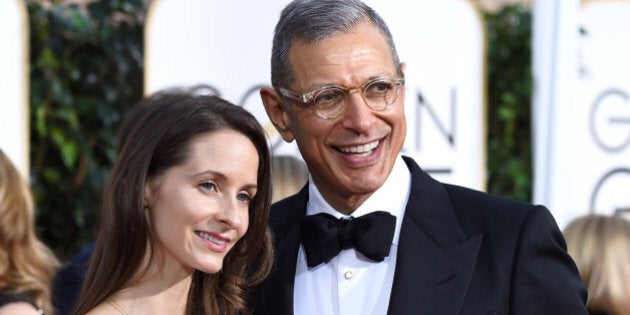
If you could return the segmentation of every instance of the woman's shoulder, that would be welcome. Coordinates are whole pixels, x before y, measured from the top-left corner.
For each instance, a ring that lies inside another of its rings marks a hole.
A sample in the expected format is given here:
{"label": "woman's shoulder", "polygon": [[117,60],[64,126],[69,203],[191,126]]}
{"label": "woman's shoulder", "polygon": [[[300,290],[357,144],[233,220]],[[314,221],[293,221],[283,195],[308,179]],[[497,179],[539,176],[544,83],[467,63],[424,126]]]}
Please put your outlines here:
{"label": "woman's shoulder", "polygon": [[18,300],[4,304],[0,306],[0,315],[40,315],[43,313],[39,309],[35,308],[31,303],[23,301]]}

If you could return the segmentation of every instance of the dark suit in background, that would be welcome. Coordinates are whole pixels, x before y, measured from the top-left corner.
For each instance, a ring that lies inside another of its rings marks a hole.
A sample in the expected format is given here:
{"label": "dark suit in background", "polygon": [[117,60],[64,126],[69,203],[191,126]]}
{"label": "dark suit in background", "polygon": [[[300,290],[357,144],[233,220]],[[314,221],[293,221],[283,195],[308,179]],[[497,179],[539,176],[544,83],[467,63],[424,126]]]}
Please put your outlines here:
{"label": "dark suit in background", "polygon": [[83,248],[65,265],[58,271],[53,280],[52,297],[52,301],[57,315],[69,315],[77,302],[89,263],[91,257],[94,249],[95,243],[93,242]]}

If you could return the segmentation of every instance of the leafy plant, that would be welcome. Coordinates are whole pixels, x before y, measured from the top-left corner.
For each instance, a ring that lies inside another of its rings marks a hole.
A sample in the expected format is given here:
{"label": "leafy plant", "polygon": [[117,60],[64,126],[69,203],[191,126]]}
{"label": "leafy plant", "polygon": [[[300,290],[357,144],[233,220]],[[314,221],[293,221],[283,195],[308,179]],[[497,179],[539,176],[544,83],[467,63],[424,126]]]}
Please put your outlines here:
{"label": "leafy plant", "polygon": [[38,210],[38,226],[43,228],[40,233],[50,246],[64,259],[93,238],[92,227],[99,209],[103,184],[116,155],[114,139],[116,130],[124,112],[142,96],[143,61],[142,42],[144,7],[141,0],[123,1],[92,1],[83,6],[33,0],[27,2],[30,20],[31,64],[31,180]]}
{"label": "leafy plant", "polygon": [[488,171],[487,187],[489,192],[529,202],[532,194],[531,129],[531,99],[532,87],[531,64],[531,9],[519,4],[511,4],[494,13],[485,12],[488,46],[488,147]]}

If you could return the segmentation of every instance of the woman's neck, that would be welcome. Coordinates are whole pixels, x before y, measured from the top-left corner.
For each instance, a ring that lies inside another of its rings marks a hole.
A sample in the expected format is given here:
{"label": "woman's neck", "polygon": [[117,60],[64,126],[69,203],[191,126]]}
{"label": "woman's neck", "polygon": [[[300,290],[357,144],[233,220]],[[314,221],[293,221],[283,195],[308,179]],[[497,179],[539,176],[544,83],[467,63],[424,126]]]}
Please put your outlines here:
{"label": "woman's neck", "polygon": [[109,298],[121,307],[126,314],[166,314],[170,315],[181,314],[185,313],[192,277],[183,278],[178,281],[173,281],[173,279],[165,279],[158,277],[153,277],[146,281],[119,291]]}
{"label": "woman's neck", "polygon": [[115,293],[110,299],[119,305],[128,314],[165,314],[172,315],[179,314],[184,314],[192,281],[193,270],[172,261],[165,261],[162,263],[156,263],[158,259],[154,259],[152,263],[148,265],[148,269],[127,287]]}

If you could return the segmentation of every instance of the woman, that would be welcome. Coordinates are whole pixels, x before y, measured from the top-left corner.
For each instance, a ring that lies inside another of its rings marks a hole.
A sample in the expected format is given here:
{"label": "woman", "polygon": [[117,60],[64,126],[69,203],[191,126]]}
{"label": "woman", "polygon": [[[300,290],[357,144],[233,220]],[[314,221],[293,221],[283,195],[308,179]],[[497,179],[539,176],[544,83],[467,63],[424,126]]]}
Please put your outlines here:
{"label": "woman", "polygon": [[20,314],[24,315],[35,314],[53,314],[50,298],[51,284],[52,278],[59,264],[57,259],[49,248],[38,239],[35,232],[34,205],[30,188],[16,168],[2,150],[0,150],[0,314]]}
{"label": "woman", "polygon": [[163,92],[146,99],[135,108],[121,129],[120,152],[105,188],[101,219],[96,245],[75,314],[224,314],[247,313],[246,295],[248,288],[260,282],[269,272],[272,256],[271,241],[267,226],[270,198],[270,160],[266,137],[260,125],[250,113],[217,97],[195,95],[182,92]]}
{"label": "woman", "polygon": [[590,314],[596,315],[630,315],[630,222],[620,217],[599,215],[587,215],[574,220],[565,228],[564,233],[567,243],[568,251],[575,260],[582,279],[587,286],[588,294],[587,308]]}

